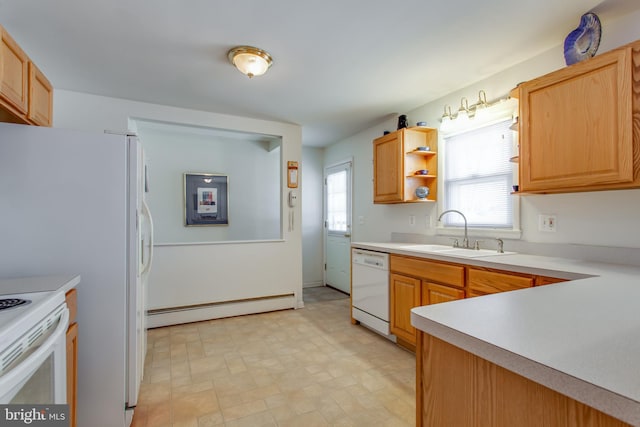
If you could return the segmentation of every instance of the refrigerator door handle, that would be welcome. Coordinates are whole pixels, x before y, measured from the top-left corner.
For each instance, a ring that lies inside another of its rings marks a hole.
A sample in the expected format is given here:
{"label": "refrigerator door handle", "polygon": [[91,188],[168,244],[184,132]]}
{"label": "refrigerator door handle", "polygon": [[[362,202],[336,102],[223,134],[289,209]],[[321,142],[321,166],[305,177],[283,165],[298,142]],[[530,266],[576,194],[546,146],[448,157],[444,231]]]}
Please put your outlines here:
{"label": "refrigerator door handle", "polygon": [[150,270],[152,262],[153,256],[153,222],[150,211],[147,204],[145,200],[142,200],[142,209],[143,215],[147,218],[149,226],[149,255],[147,263],[143,267],[142,272],[141,270],[141,275],[147,274]]}

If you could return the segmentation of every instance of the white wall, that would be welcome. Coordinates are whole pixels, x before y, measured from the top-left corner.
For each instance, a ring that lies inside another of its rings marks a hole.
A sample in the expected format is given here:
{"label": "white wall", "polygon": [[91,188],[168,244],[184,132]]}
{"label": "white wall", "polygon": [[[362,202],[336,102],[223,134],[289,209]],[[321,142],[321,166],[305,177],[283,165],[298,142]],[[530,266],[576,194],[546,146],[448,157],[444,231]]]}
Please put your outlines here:
{"label": "white wall", "polygon": [[[552,195],[520,196],[522,240],[530,242],[573,244],[640,248],[640,190],[625,190]],[[395,130],[397,118],[393,117],[382,123],[327,148],[325,154],[325,165],[350,155],[354,156],[354,218],[353,241],[389,241],[394,233],[408,233],[426,236],[434,236],[437,211],[436,204],[373,205],[372,200],[372,139],[382,135],[383,130]],[[552,71],[564,66],[563,49],[560,44],[555,48],[530,60],[512,67],[470,86],[408,112],[409,124],[426,120],[429,126],[438,127],[444,104],[456,109],[462,96],[469,98],[470,104],[476,100],[479,90],[485,90],[490,100],[504,97],[519,83]],[[615,9],[600,15],[604,32],[599,52],[604,52],[620,45],[640,39],[640,10],[621,16]],[[557,214],[557,233],[538,232],[537,226],[539,213]],[[416,215],[416,226],[409,226],[409,215]],[[460,54],[465,54],[462,47]]]}
{"label": "white wall", "polygon": [[323,188],[323,148],[303,147],[302,154],[301,174],[302,188],[302,238],[303,282],[304,287],[320,286],[324,284],[323,271]]}
{"label": "white wall", "polygon": [[[268,141],[248,140],[255,137],[250,135],[233,138],[182,126],[158,125],[136,121],[137,130],[145,150],[150,188],[147,199],[154,221],[154,235],[156,243],[213,242],[243,240],[281,239],[280,200],[280,189],[281,151],[279,147],[273,148]],[[185,227],[184,222],[184,190],[183,173],[212,173],[226,175],[228,179],[229,225]]]}
{"label": "white wall", "polygon": [[[283,240],[258,243],[196,244],[159,246],[155,248],[155,259],[150,277],[149,308],[159,308],[233,300],[294,293],[296,305],[302,305],[302,291],[301,229],[297,225],[293,230],[289,230],[287,220],[290,209],[284,195],[281,199]],[[129,128],[131,119],[152,120],[270,135],[282,136],[282,155],[285,160],[301,161],[301,128],[295,125],[205,112],[144,103],[61,90],[56,90],[54,98],[54,125],[58,127],[82,129],[100,132],[104,129],[125,130]],[[286,168],[282,167],[280,179],[282,183],[281,192],[286,195]],[[293,211],[295,217],[301,218],[300,203]],[[203,275],[203,267],[209,274]]]}

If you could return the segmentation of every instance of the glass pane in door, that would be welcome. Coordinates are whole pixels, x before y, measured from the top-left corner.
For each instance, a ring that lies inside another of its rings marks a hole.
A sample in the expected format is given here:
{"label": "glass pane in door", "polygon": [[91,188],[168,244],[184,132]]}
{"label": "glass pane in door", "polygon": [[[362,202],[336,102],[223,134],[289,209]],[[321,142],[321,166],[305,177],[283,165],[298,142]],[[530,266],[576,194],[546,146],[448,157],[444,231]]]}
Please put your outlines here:
{"label": "glass pane in door", "polygon": [[344,170],[327,175],[327,227],[329,232],[347,232],[348,201],[347,182],[348,176],[347,171]]}

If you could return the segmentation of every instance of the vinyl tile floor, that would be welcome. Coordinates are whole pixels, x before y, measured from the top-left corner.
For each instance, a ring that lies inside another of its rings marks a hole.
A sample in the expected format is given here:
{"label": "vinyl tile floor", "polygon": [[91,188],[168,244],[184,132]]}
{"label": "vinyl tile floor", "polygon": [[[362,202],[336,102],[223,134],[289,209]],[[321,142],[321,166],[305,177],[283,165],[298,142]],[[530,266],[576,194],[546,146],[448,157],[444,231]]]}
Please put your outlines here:
{"label": "vinyl tile floor", "polygon": [[145,372],[132,427],[275,426],[415,426],[415,356],[367,329],[350,323],[348,297],[333,300],[316,302],[305,301],[305,308],[228,318],[149,330]]}
{"label": "vinyl tile floor", "polygon": [[315,287],[311,287],[303,288],[303,299],[305,304],[318,302],[329,301],[339,299],[349,298],[349,295],[342,292],[338,290],[328,286],[317,286]]}

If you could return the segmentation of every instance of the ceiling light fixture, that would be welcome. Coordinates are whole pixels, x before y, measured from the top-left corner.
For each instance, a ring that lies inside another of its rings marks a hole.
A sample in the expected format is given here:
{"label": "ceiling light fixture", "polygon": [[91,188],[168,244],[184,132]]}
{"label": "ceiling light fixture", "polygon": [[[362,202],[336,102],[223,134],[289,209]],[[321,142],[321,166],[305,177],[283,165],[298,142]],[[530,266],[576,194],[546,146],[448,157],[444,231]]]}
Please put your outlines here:
{"label": "ceiling light fixture", "polygon": [[264,74],[272,64],[273,60],[269,53],[261,49],[250,46],[239,46],[231,49],[227,55],[230,62],[241,72],[250,78]]}

